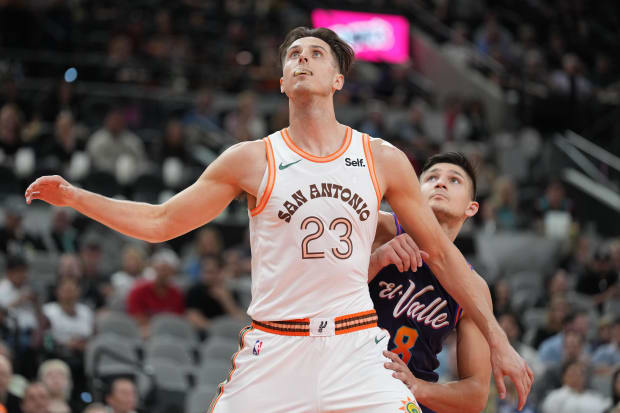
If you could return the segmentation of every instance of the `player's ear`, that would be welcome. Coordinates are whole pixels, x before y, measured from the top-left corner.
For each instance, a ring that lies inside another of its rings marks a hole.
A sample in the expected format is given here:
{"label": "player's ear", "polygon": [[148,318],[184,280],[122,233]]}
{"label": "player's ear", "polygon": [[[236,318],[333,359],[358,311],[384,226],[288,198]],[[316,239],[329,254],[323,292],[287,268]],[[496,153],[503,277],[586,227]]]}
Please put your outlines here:
{"label": "player's ear", "polygon": [[334,90],[340,90],[343,88],[344,84],[344,75],[343,75],[340,73],[338,73],[335,78],[332,86]]}
{"label": "player's ear", "polygon": [[284,93],[283,78],[282,76],[280,79],[280,92],[283,94]]}
{"label": "player's ear", "polygon": [[478,212],[479,208],[479,203],[475,201],[471,201],[468,207],[465,212],[466,216],[469,218],[473,217]]}

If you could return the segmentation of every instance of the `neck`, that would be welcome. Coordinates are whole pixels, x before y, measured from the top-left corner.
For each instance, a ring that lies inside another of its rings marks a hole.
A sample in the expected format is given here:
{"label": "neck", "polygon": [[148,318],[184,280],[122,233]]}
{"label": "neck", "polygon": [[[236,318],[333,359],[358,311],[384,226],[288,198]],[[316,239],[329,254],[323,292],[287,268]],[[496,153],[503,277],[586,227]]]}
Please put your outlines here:
{"label": "neck", "polygon": [[290,126],[288,129],[289,135],[296,145],[305,151],[316,156],[326,156],[336,151],[340,146],[345,136],[346,126],[341,124],[336,120],[333,103],[333,95],[328,97],[312,95],[313,96],[291,97],[289,100],[289,112]]}
{"label": "neck", "polygon": [[443,219],[439,219],[439,223],[442,228],[444,232],[453,243],[458,235],[463,225],[464,221],[454,221]]}

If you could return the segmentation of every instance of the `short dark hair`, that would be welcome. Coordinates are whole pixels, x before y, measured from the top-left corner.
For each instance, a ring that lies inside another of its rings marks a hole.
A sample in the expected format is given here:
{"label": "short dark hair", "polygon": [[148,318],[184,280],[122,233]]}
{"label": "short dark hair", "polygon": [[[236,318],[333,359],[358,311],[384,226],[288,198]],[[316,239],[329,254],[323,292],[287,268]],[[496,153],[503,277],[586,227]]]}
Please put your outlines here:
{"label": "short dark hair", "polygon": [[425,163],[422,169],[421,175],[422,174],[436,164],[441,163],[447,163],[457,165],[463,169],[469,177],[472,183],[472,200],[475,200],[477,195],[477,186],[475,169],[469,160],[461,152],[444,152],[446,153],[441,153],[431,156]]}
{"label": "short dark hair", "polygon": [[311,37],[319,38],[325,42],[330,46],[332,52],[338,63],[340,74],[347,75],[353,63],[355,53],[352,47],[341,38],[333,31],[327,28],[312,28],[301,26],[293,29],[288,33],[279,48],[279,52],[280,62],[282,66],[288,49],[291,44],[300,38]]}

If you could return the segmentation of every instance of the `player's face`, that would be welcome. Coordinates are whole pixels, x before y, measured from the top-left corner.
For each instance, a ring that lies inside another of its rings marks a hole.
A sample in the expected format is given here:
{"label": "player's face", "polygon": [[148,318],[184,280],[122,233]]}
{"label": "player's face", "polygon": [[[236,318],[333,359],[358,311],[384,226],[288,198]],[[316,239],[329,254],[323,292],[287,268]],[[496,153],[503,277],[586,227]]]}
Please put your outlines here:
{"label": "player's face", "polygon": [[314,37],[305,37],[297,40],[290,45],[285,56],[283,64],[283,75],[280,81],[281,91],[291,97],[302,94],[315,94],[328,96],[341,89],[344,83],[344,76],[339,73],[338,65],[329,45],[322,40]]}
{"label": "player's face", "polygon": [[422,194],[440,221],[443,217],[460,218],[466,219],[476,214],[478,210],[478,203],[471,200],[472,186],[471,180],[465,171],[459,166],[448,163],[439,163],[434,165],[422,174],[420,178]]}

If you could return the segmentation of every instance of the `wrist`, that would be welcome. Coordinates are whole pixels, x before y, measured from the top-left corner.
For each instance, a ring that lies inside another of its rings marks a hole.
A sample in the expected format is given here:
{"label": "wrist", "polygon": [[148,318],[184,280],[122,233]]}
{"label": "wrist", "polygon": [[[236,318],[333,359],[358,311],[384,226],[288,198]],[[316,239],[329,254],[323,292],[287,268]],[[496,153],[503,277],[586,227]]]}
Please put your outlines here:
{"label": "wrist", "polygon": [[491,350],[498,348],[508,343],[508,337],[498,323],[494,322],[489,328],[489,332],[488,343]]}

